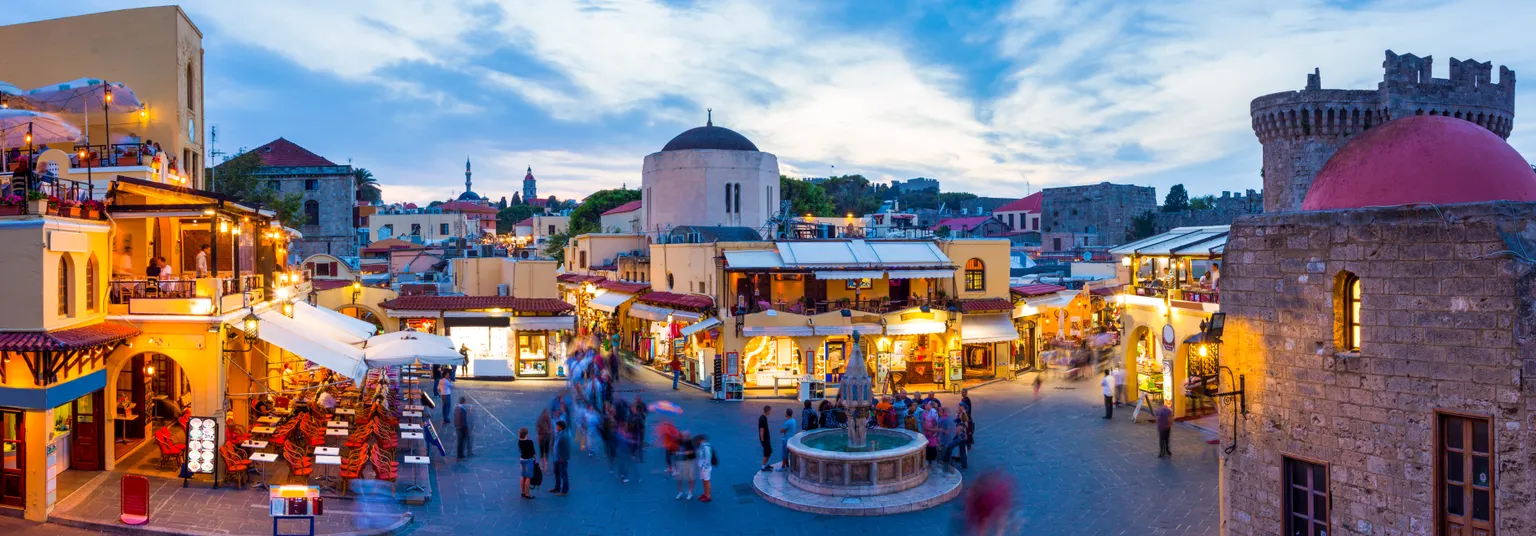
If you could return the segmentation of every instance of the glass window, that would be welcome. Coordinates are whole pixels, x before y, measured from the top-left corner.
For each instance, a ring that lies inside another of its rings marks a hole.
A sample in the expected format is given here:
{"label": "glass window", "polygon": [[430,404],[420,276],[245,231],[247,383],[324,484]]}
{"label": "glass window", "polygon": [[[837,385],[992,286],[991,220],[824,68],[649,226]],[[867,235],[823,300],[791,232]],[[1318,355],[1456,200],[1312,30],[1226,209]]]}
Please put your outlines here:
{"label": "glass window", "polygon": [[984,264],[979,259],[973,258],[966,262],[965,269],[965,290],[971,292],[985,290],[985,273]]}
{"label": "glass window", "polygon": [[1484,418],[1440,414],[1439,419],[1438,459],[1440,468],[1436,476],[1436,491],[1439,495],[1438,533],[1493,535],[1491,496],[1496,488],[1491,459],[1491,422]]}
{"label": "glass window", "polygon": [[450,234],[450,225],[447,223],[441,223],[440,226],[440,234],[445,236]]}
{"label": "glass window", "polygon": [[1283,459],[1284,496],[1284,534],[1288,536],[1311,536],[1328,534],[1329,524],[1328,471],[1325,465],[1287,457]]}
{"label": "glass window", "polygon": [[314,179],[306,179],[304,183],[305,189],[307,191],[313,191],[318,189],[318,180]]}
{"label": "glass window", "polygon": [[96,258],[93,254],[88,260],[85,287],[87,309],[93,311],[97,308],[98,268],[98,263]]}
{"label": "glass window", "polygon": [[304,214],[305,218],[304,225],[318,225],[320,222],[320,207],[318,201],[314,200],[309,200],[304,203]]}
{"label": "glass window", "polygon": [[1342,279],[1342,287],[1340,292],[1341,306],[1341,328],[1343,341],[1342,348],[1347,351],[1359,352],[1361,345],[1361,300],[1362,296],[1361,283],[1358,277],[1351,273],[1345,272]]}
{"label": "glass window", "polygon": [[57,306],[58,315],[63,316],[69,316],[69,299],[70,271],[68,253],[61,255],[58,265],[57,276]]}

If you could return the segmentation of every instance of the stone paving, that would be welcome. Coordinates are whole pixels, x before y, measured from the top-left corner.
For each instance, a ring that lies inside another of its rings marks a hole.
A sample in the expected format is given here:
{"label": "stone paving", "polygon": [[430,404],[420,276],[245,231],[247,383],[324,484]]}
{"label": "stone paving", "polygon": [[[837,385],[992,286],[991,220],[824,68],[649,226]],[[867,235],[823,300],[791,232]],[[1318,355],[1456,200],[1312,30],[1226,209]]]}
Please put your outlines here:
{"label": "stone paving", "polygon": [[[401,532],[413,535],[591,534],[596,535],[682,534],[803,535],[838,532],[899,534],[955,534],[963,497],[928,510],[875,517],[843,517],[796,512],[767,502],[752,489],[761,452],[755,441],[755,421],[765,404],[774,407],[772,426],[776,435],[787,401],[713,402],[697,390],[670,391],[670,383],[650,374],[631,374],[617,395],[675,402],[686,412],[678,417],[652,415],[652,427],[664,417],[693,432],[709,434],[722,464],[714,470],[715,502],[675,501],[676,484],[660,473],[660,451],[647,450],[640,481],[621,484],[603,459],[578,455],[571,465],[571,495],[559,498],[540,491],[534,500],[519,499],[515,430],[528,426],[562,384],[545,381],[491,382],[462,381],[457,386],[479,412],[475,457],[462,461],[433,457],[432,478],[437,495],[426,505],[403,508],[415,517]],[[1096,384],[1048,382],[1036,401],[1025,378],[972,391],[978,422],[977,443],[965,475],[967,485],[984,471],[1003,471],[1015,479],[1018,533],[1090,535],[1215,535],[1218,515],[1215,450],[1191,429],[1175,428],[1171,461],[1155,458],[1156,436],[1152,424],[1131,424],[1129,409],[1117,411],[1114,419],[1104,421]],[[155,488],[156,503],[167,509],[156,521],[184,523],[189,532],[208,534],[258,534],[271,532],[262,507],[265,492],[179,488],[179,481],[164,481]],[[380,522],[400,512],[398,504],[333,499],[319,525],[323,533],[377,530]],[[116,481],[102,480],[85,501],[62,505],[57,514],[116,520]],[[51,527],[63,534],[87,533],[51,524],[42,526],[0,517],[0,530],[27,534]],[[958,396],[943,395],[946,407],[957,402]],[[451,433],[445,445],[453,449]]]}

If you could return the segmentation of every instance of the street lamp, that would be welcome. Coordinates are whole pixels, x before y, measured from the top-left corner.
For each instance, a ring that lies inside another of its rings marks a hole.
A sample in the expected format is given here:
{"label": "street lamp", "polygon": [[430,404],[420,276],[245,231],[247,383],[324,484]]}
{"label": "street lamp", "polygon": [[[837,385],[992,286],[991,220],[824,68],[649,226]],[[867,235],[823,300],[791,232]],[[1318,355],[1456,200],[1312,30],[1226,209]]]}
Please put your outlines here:
{"label": "street lamp", "polygon": [[112,145],[110,135],[110,115],[109,111],[110,105],[113,99],[113,92],[110,83],[103,81],[104,89],[103,109],[104,117],[104,141],[106,149],[106,156],[110,158]]}
{"label": "street lamp", "polygon": [[259,319],[254,313],[253,309],[242,319],[242,328],[244,333],[248,340],[256,340],[259,336]]}

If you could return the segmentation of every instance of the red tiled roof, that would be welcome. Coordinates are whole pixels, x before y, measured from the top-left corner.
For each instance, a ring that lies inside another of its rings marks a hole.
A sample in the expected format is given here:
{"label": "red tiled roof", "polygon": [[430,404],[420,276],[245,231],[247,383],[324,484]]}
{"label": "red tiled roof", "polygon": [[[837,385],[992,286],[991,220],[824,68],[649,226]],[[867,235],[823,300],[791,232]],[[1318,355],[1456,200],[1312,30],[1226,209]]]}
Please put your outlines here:
{"label": "red tiled roof", "polygon": [[588,275],[573,273],[564,273],[556,276],[557,281],[564,283],[597,283],[605,280],[604,276],[592,275]]}
{"label": "red tiled roof", "polygon": [[501,309],[521,313],[565,313],[571,311],[574,307],[568,303],[558,299],[548,298],[521,298],[509,296],[404,296],[379,304],[386,309],[401,310],[456,310]]}
{"label": "red tiled roof", "polygon": [[966,313],[1009,311],[1013,310],[1013,305],[1010,300],[1002,298],[985,298],[983,299],[976,299],[962,300],[961,305],[961,312]]}
{"label": "red tiled roof", "polygon": [[631,212],[641,208],[641,201],[635,200],[624,204],[604,212],[600,215],[604,216],[608,215],[619,214]]}
{"label": "red tiled roof", "polygon": [[514,225],[518,227],[525,226],[531,227],[533,224],[533,218],[529,217],[524,220],[520,221]]}
{"label": "red tiled roof", "polygon": [[652,305],[701,311],[714,308],[714,302],[709,296],[666,292],[651,292],[636,298],[640,301]]}
{"label": "red tiled roof", "polygon": [[283,138],[278,139],[252,150],[261,158],[263,165],[270,167],[336,166],[335,163]]}
{"label": "red tiled roof", "polygon": [[1003,205],[993,210],[994,213],[999,212],[1027,212],[1040,213],[1042,209],[1043,192],[1037,192],[1021,199]]}
{"label": "red tiled roof", "polygon": [[1090,292],[1092,295],[1103,296],[1108,296],[1120,293],[1120,292],[1126,285],[1114,285],[1116,286],[1111,286],[1092,289]]}
{"label": "red tiled roof", "polygon": [[477,213],[485,213],[496,214],[498,209],[478,204],[455,200],[444,203],[437,207],[446,212]]}
{"label": "red tiled roof", "polygon": [[989,216],[973,216],[969,217],[950,218],[939,221],[933,228],[946,227],[946,226],[952,230],[965,231],[969,231],[977,227],[993,217]]}
{"label": "red tiled roof", "polygon": [[622,281],[608,280],[601,282],[598,286],[605,289],[629,293],[636,293],[650,289],[649,283],[628,282]]}
{"label": "red tiled roof", "polygon": [[536,198],[531,200],[525,200],[526,203],[532,206],[539,207],[544,207],[548,205],[548,198],[542,199]]}
{"label": "red tiled roof", "polygon": [[119,341],[139,334],[141,330],[130,324],[108,321],[88,326],[51,331],[0,332],[0,351],[49,351],[81,349]]}
{"label": "red tiled roof", "polygon": [[320,291],[346,287],[350,285],[353,281],[342,279],[315,279],[311,281],[311,285],[314,290]]}
{"label": "red tiled roof", "polygon": [[1012,292],[1026,297],[1037,296],[1053,293],[1068,289],[1062,286],[1047,284],[1033,284],[1011,287]]}

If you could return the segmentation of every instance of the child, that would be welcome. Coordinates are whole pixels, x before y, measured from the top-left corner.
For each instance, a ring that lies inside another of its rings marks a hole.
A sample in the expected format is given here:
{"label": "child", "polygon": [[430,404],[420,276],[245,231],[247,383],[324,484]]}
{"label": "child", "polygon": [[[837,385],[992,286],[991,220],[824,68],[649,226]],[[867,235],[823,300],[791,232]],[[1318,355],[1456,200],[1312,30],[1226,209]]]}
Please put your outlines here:
{"label": "child", "polygon": [[703,502],[710,502],[712,498],[711,475],[714,464],[713,446],[707,441],[707,436],[701,434],[696,437],[698,446],[696,450],[698,462],[698,473],[699,479],[702,483],[702,494],[699,500]]}

